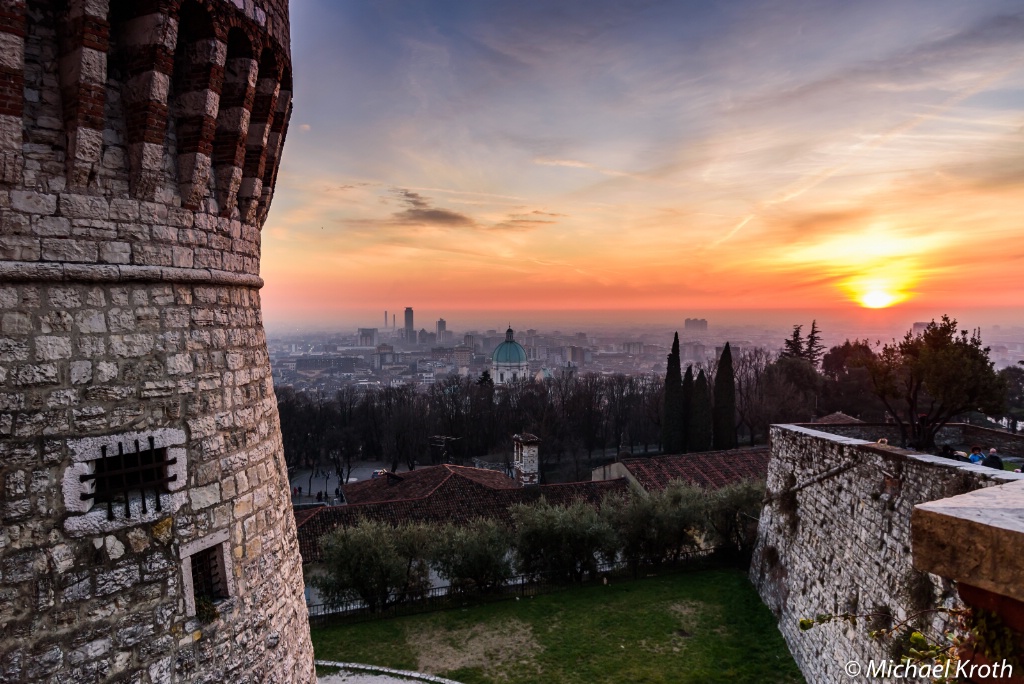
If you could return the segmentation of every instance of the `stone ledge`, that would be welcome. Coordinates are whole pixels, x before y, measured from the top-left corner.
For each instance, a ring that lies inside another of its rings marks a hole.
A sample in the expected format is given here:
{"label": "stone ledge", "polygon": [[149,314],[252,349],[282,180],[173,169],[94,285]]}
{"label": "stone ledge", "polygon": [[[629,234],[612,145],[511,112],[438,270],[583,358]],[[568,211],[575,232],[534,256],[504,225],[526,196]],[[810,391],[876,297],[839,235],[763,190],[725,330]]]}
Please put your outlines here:
{"label": "stone ledge", "polygon": [[31,282],[35,281],[89,283],[162,282],[182,284],[221,285],[263,288],[264,280],[256,275],[219,270],[148,266],[117,265],[72,264],[14,261],[0,261],[0,282]]}
{"label": "stone ledge", "polygon": [[461,684],[456,681],[429,674],[370,665],[355,663],[321,660],[315,660],[315,664],[320,666],[333,667],[352,672],[363,672],[369,674],[393,675],[407,681],[422,682],[430,682],[434,684]]}
{"label": "stone ledge", "polygon": [[914,508],[911,521],[913,564],[916,569],[945,577],[1024,602],[1024,556],[1019,552],[1024,546],[1024,482],[1013,483],[990,487],[953,497],[920,504]]}
{"label": "stone ledge", "polygon": [[873,442],[856,438],[842,436],[808,427],[803,424],[774,424],[769,427],[776,427],[783,428],[789,431],[827,440],[835,443],[853,446],[862,446],[876,444]]}

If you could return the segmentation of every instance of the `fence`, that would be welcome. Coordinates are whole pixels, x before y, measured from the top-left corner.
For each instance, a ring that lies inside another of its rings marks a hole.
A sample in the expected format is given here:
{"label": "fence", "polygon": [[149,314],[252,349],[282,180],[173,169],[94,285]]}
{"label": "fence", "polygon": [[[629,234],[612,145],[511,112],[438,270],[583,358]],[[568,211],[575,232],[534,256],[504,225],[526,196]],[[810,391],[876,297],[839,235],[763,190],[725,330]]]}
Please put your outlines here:
{"label": "fence", "polygon": [[[624,562],[599,564],[596,572],[590,574],[585,582],[573,584],[555,583],[538,576],[518,575],[494,590],[487,593],[469,590],[459,586],[449,585],[392,595],[386,605],[375,610],[370,610],[366,602],[360,599],[331,603],[308,605],[310,623],[317,624],[328,622],[360,622],[444,610],[490,602],[531,597],[551,593],[571,587],[606,582],[608,578],[621,578],[634,573]],[[714,548],[695,551],[687,554],[671,565],[658,566],[658,571],[678,571],[691,569],[714,558],[719,550]],[[653,567],[647,566],[641,569],[648,572]]]}

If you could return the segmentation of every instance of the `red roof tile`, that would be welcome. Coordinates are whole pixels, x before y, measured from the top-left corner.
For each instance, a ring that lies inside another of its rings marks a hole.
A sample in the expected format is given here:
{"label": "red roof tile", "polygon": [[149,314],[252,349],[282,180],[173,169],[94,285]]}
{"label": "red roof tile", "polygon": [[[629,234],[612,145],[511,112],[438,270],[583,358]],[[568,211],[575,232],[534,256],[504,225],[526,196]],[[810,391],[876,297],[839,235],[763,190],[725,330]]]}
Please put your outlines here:
{"label": "red roof tile", "polygon": [[766,477],[770,452],[769,446],[742,449],[663,456],[648,458],[624,458],[621,462],[634,477],[639,485],[648,492],[659,491],[665,488],[670,481],[679,479],[705,488],[717,488],[746,479],[762,479]]}
{"label": "red roof tile", "polygon": [[379,503],[393,501],[419,499],[429,496],[452,477],[465,479],[490,489],[516,489],[523,486],[515,480],[497,471],[444,464],[426,467],[403,473],[394,473],[373,479],[342,486],[346,502],[350,504]]}
{"label": "red roof tile", "polygon": [[814,423],[825,424],[862,424],[865,422],[841,412],[834,412],[834,413],[815,419]]}

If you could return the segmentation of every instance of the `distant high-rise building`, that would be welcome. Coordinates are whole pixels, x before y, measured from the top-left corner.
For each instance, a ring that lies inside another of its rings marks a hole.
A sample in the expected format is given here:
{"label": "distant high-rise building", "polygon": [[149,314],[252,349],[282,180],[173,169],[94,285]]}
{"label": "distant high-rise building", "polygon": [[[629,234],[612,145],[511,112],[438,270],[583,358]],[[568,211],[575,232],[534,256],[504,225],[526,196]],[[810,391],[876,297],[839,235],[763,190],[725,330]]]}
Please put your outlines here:
{"label": "distant high-rise building", "polygon": [[378,337],[378,328],[358,328],[358,346],[363,347],[376,347],[379,342]]}
{"label": "distant high-rise building", "polygon": [[689,332],[707,331],[708,327],[708,323],[706,319],[688,318],[684,322],[684,329]]}
{"label": "distant high-rise building", "polygon": [[405,310],[404,320],[405,326],[405,338],[408,343],[413,344],[416,342],[416,336],[414,326],[414,322],[413,307],[406,307]]}
{"label": "distant high-rise building", "polygon": [[442,347],[433,347],[431,350],[431,360],[437,362],[452,363],[455,349],[448,347]]}
{"label": "distant high-rise building", "polygon": [[912,328],[912,333],[914,337],[918,336],[923,335],[929,324],[926,322],[914,322]]}
{"label": "distant high-rise building", "polygon": [[473,350],[470,346],[461,345],[454,348],[453,353],[453,359],[456,366],[461,367],[469,366],[472,361],[473,355]]}
{"label": "distant high-rise building", "polygon": [[463,344],[473,350],[477,349],[476,348],[476,336],[473,334],[466,334],[463,340]]}
{"label": "distant high-rise building", "polygon": [[437,321],[436,326],[436,332],[438,341],[443,340],[446,330],[446,320],[442,318]]}
{"label": "distant high-rise building", "polygon": [[374,370],[380,370],[385,366],[395,362],[395,357],[393,345],[381,344],[377,346],[375,353],[371,357],[371,365]]}

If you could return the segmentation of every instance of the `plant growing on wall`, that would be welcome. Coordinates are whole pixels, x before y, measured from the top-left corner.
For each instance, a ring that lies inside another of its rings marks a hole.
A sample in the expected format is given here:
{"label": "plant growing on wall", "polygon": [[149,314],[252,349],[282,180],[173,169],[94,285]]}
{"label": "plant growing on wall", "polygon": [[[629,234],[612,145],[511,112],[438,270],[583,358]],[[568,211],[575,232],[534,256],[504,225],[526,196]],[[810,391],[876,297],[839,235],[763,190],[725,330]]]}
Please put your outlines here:
{"label": "plant growing on wall", "polygon": [[[889,609],[865,613],[820,614],[813,618],[803,618],[799,620],[800,631],[808,631],[820,625],[838,621],[846,622],[856,627],[861,620],[866,623],[870,638],[890,644],[890,657],[892,661],[920,666],[922,675],[928,668],[930,677],[935,684],[950,684],[960,680],[958,664],[964,661],[979,660],[987,664],[1004,663],[1017,672],[1022,666],[1019,646],[1020,636],[1008,628],[995,613],[967,608],[937,607],[913,611],[902,620],[894,623]],[[913,629],[913,625],[923,623],[925,619],[936,614],[949,617],[949,628],[940,636],[929,635],[925,631]]]}

